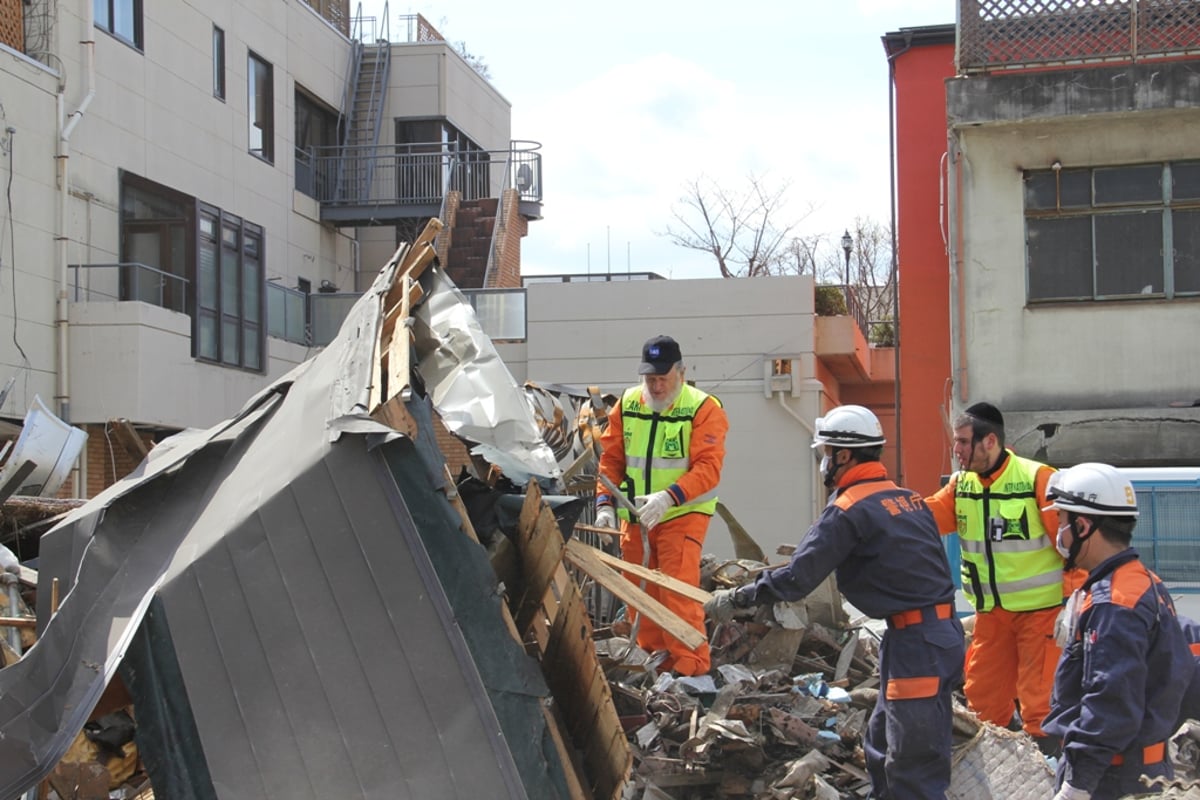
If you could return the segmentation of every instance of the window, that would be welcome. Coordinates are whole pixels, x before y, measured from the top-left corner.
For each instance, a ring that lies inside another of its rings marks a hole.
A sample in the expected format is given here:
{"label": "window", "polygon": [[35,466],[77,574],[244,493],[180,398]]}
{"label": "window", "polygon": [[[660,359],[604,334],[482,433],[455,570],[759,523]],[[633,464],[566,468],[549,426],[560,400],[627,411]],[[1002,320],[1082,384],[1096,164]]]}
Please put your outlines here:
{"label": "window", "polygon": [[462,192],[463,199],[476,199],[489,196],[489,154],[453,125],[441,119],[411,120],[396,120],[396,148],[398,155],[398,184],[401,198],[416,202],[440,202],[444,191],[455,190]]}
{"label": "window", "polygon": [[1047,301],[1099,301],[1144,297],[1171,298],[1200,295],[1200,162],[1164,163],[1092,168],[1028,171],[1024,176],[1028,300],[1032,303]]}
{"label": "window", "polygon": [[201,359],[257,371],[263,368],[264,337],[263,325],[265,298],[262,260],[263,244],[263,228],[201,203],[199,215],[199,268],[197,280],[197,301],[195,355]]}
{"label": "window", "polygon": [[95,25],[140,50],[143,49],[143,33],[142,0],[93,0],[94,8]]}
{"label": "window", "polygon": [[273,141],[274,137],[273,106],[273,70],[271,65],[251,52],[248,58],[248,130],[249,152],[270,163],[274,161]]}
{"label": "window", "polygon": [[225,33],[222,29],[214,25],[212,39],[213,79],[213,93],[216,98],[224,100],[226,96],[225,73]]}
{"label": "window", "polygon": [[297,88],[294,96],[295,118],[295,177],[296,189],[316,199],[328,199],[322,192],[324,183],[319,156],[332,154],[331,149],[339,144],[339,115]]}
{"label": "window", "polygon": [[121,300],[139,300],[188,314],[192,319],[192,355],[199,359],[248,370],[263,371],[265,358],[264,229],[181,193],[129,173],[121,173]]}

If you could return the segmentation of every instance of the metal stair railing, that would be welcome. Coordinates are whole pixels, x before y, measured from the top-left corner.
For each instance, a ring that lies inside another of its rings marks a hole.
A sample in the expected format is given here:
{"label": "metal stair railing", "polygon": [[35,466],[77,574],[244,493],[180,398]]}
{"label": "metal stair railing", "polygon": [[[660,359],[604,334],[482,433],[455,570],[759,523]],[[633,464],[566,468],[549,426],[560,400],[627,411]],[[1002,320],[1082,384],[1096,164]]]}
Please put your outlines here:
{"label": "metal stair railing", "polygon": [[[385,94],[390,75],[391,53],[388,3],[384,2],[382,24],[376,29],[374,17],[363,17],[361,1],[354,17],[352,42],[342,109],[339,115],[339,125],[341,129],[340,156],[336,172],[334,197],[340,200],[365,201],[370,195],[376,159],[361,157],[378,145],[381,129]],[[375,39],[371,44],[366,44],[368,24]]]}

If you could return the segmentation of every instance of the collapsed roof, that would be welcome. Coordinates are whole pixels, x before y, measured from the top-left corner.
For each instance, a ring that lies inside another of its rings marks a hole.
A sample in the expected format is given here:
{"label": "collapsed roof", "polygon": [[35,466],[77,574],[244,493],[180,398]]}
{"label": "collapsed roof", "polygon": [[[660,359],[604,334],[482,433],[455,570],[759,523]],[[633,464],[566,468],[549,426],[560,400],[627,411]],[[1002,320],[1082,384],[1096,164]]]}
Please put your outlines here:
{"label": "collapsed roof", "polygon": [[[238,415],[207,430],[188,430],[158,444],[136,471],[75,511],[42,538],[38,598],[49,598],[56,578],[63,598],[55,614],[39,614],[39,641],[19,662],[0,671],[0,796],[15,797],[41,780],[69,747],[115,675],[122,677],[137,708],[138,745],[156,791],[173,798],[387,798],[568,797],[570,781],[543,703],[549,694],[544,676],[506,626],[504,605],[484,549],[463,533],[462,512],[450,501],[445,462],[432,434],[432,404],[445,401],[447,426],[472,430],[481,446],[514,480],[555,478],[559,467],[533,427],[519,389],[495,380],[502,363],[482,352],[468,320],[455,317],[462,298],[436,269],[423,270],[432,252],[423,236],[400,261],[401,250],[355,306],[334,343],[247,402]],[[429,398],[408,388],[408,314],[412,313],[417,355]],[[497,392],[481,403],[501,418],[479,421],[469,385]],[[523,420],[502,417],[508,403],[522,403]],[[421,269],[411,269],[413,252],[422,253]]]}

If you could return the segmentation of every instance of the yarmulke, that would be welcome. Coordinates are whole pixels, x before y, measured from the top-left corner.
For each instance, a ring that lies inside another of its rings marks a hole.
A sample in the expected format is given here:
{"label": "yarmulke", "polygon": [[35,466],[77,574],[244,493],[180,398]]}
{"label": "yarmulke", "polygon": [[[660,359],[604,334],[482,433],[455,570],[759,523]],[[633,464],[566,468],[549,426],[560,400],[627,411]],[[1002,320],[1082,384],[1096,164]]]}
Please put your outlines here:
{"label": "yarmulke", "polygon": [[999,409],[990,403],[986,402],[979,402],[967,408],[964,413],[976,418],[990,423],[1003,429],[1004,425],[1003,417]]}

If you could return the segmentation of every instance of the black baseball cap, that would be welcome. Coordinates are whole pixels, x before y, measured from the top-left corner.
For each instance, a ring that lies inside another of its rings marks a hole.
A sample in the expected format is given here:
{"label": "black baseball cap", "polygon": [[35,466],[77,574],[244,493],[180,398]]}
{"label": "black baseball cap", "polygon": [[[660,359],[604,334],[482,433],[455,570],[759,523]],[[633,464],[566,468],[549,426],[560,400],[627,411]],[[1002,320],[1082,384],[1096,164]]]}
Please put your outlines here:
{"label": "black baseball cap", "polygon": [[638,374],[666,374],[674,365],[683,360],[678,343],[671,336],[660,335],[647,340],[642,349],[642,361],[638,370]]}

